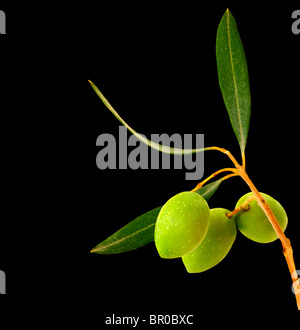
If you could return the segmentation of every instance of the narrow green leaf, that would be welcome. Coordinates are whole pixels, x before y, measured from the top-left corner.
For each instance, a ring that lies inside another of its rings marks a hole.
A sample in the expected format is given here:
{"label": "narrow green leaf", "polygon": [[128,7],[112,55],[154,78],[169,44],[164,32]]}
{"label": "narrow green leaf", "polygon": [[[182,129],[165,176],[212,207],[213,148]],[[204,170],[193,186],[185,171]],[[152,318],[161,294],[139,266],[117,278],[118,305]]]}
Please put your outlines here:
{"label": "narrow green leaf", "polygon": [[192,154],[200,152],[205,151],[205,148],[195,149],[188,149],[172,148],[167,146],[161,145],[153,141],[147,139],[143,136],[138,133],[125,122],[111,105],[94,83],[89,80],[90,83],[95,92],[105,105],[120,122],[134,135],[136,136],[136,138],[150,147],[154,149],[164,153],[177,155]]}
{"label": "narrow green leaf", "polygon": [[[99,244],[91,250],[92,253],[103,254],[116,254],[136,249],[145,245],[149,243],[154,240],[154,231],[155,225],[159,212],[162,207],[158,207],[140,216],[119,230]],[[203,187],[196,192],[201,195],[202,197],[208,201],[216,191],[221,183],[222,179],[216,181]]]}
{"label": "narrow green leaf", "polygon": [[202,187],[198,190],[195,192],[201,195],[207,201],[212,197],[215,192],[216,192],[220,185],[223,180],[223,178],[222,178],[218,180],[206,185]]}
{"label": "narrow green leaf", "polygon": [[124,252],[136,249],[149,243],[154,240],[154,230],[157,217],[161,208],[162,207],[158,207],[140,216],[125,226],[96,246],[91,252],[101,254],[115,254]]}
{"label": "narrow green leaf", "polygon": [[219,82],[225,105],[229,115],[232,127],[239,143],[242,154],[244,153],[246,145],[248,134],[251,110],[251,99],[248,72],[246,59],[243,47],[235,20],[229,10],[227,10],[222,18],[217,31],[216,49],[217,63]]}

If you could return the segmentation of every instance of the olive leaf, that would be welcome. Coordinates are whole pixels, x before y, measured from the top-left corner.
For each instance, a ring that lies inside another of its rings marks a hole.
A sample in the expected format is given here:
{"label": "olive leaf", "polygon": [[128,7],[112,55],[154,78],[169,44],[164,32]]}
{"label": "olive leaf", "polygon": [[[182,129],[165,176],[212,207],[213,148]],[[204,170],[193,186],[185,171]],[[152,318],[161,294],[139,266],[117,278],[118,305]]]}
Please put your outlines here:
{"label": "olive leaf", "polygon": [[167,146],[161,145],[153,141],[149,140],[140,134],[138,133],[126,123],[111,105],[108,101],[93,82],[89,80],[88,80],[90,83],[92,87],[98,96],[102,101],[104,104],[121,123],[138,139],[150,147],[158,151],[169,154],[179,155],[192,154],[200,152],[205,151],[205,148],[195,149],[188,149],[172,148]]}
{"label": "olive leaf", "polygon": [[[159,213],[162,206],[161,206],[154,209],[143,214],[132,221],[103,241],[91,250],[92,253],[103,254],[116,254],[125,252],[136,249],[145,245],[153,241],[154,239],[154,230],[156,221]],[[201,188],[196,192],[202,196],[207,202],[217,190],[222,181],[222,178]]]}
{"label": "olive leaf", "polygon": [[232,127],[239,143],[242,155],[244,153],[248,135],[251,111],[251,99],[248,72],[246,59],[243,47],[235,20],[229,10],[227,9],[220,22],[217,33],[216,48],[217,65],[219,82],[225,105],[228,112]]}
{"label": "olive leaf", "polygon": [[202,187],[195,192],[199,194],[204,198],[207,201],[212,197],[215,192],[216,192],[220,185],[223,180],[223,178],[220,179],[215,181]]}
{"label": "olive leaf", "polygon": [[91,251],[92,253],[105,254],[116,254],[136,249],[145,245],[153,241],[154,237],[154,230],[157,217],[160,211],[161,207],[158,207],[138,217],[109,237],[95,247]]}

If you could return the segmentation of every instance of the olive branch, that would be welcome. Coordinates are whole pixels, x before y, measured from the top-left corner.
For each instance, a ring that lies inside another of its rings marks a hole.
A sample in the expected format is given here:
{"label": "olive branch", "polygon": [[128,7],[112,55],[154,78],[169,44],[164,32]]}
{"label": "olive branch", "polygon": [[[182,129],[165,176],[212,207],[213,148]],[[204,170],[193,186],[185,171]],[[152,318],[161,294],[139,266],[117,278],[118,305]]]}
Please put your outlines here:
{"label": "olive branch", "polygon": [[[217,33],[216,47],[217,67],[220,87],[233,130],[240,146],[242,164],[239,163],[229,150],[215,146],[198,149],[186,149],[172,148],[158,144],[145,138],[128,125],[115,110],[93,82],[89,81],[93,89],[105,105],[120,122],[134,135],[141,141],[150,147],[164,153],[179,155],[196,153],[206,151],[218,151],[228,156],[235,167],[220,169],[209,176],[195,187],[192,191],[197,193],[207,200],[215,193],[222,182],[232,177],[238,176],[242,178],[253,193],[242,205],[226,215],[230,218],[242,210],[246,209],[250,202],[255,199],[267,217],[283,246],[283,251],[291,276],[298,309],[300,310],[300,285],[294,261],[292,248],[290,240],[286,237],[266,199],[260,193],[249,177],[246,171],[246,160],[245,151],[249,128],[251,112],[251,98],[247,64],[244,50],[235,20],[228,8],[220,22]],[[129,251],[145,245],[154,240],[154,229],[157,218],[162,207],[158,207],[135,219],[92,249],[91,252],[101,254],[114,254]],[[210,180],[225,172],[229,172],[220,179],[208,184]]]}

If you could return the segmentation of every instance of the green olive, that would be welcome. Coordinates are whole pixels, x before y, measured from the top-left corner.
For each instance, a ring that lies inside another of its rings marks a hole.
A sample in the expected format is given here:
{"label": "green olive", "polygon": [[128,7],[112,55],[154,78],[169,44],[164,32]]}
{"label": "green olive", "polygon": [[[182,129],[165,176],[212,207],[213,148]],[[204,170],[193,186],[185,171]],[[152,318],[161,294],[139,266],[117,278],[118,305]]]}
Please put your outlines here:
{"label": "green olive", "polygon": [[209,207],[205,199],[200,195],[194,192],[182,192],[169,199],[163,207],[160,212],[156,223],[154,236],[156,247],[160,256],[163,258],[176,258],[181,257],[196,248],[201,242],[206,234],[209,225],[210,213]]}
{"label": "green olive", "polygon": [[[248,238],[256,242],[263,243],[268,243],[276,240],[278,237],[270,222],[266,215],[262,209],[258,204],[256,200],[254,200],[249,203],[249,209],[242,210],[238,212],[235,218],[239,231]],[[274,199],[267,194],[261,193],[262,196],[266,201],[270,207],[274,214],[279,224],[283,231],[286,229],[288,222],[288,218],[286,213],[284,209],[279,202]],[[254,194],[251,192],[241,197],[239,201],[237,202],[236,207],[237,209],[245,200]]]}
{"label": "green olive", "polygon": [[186,268],[189,273],[199,273],[212,268],[223,260],[230,250],[235,240],[237,233],[236,224],[234,218],[229,218],[225,215],[231,211],[221,208],[211,209],[210,218],[210,222],[206,236],[197,248],[190,253],[182,257],[183,262]]}

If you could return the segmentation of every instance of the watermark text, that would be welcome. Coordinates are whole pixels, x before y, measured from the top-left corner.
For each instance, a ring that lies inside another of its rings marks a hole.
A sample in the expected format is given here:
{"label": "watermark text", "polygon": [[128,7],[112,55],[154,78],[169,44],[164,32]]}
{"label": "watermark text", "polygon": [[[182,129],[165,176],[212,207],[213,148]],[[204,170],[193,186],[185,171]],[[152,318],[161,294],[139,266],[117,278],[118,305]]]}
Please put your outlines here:
{"label": "watermark text", "polygon": [[6,294],[6,277],[4,271],[0,270],[0,294]]}
{"label": "watermark text", "polygon": [[0,10],[0,34],[6,34],[6,16],[4,11]]}
{"label": "watermark text", "polygon": [[300,34],[300,10],[297,10],[293,11],[292,15],[292,19],[294,20],[292,24],[291,29],[293,33],[293,34],[297,35]]}
{"label": "watermark text", "polygon": [[[96,165],[100,170],[113,169],[127,169],[129,168],[133,170],[142,169],[186,169],[185,180],[200,180],[204,174],[204,152],[201,152],[193,154],[173,155],[166,153],[162,153],[154,149],[149,147],[138,139],[133,134],[128,138],[127,128],[123,126],[119,126],[119,135],[118,140],[111,134],[106,133],[99,135],[96,141],[96,146],[101,148],[96,157]],[[204,134],[196,134],[194,138],[192,134],[185,134],[182,136],[176,133],[170,136],[166,134],[151,134],[151,141],[171,148],[186,149],[200,149],[204,148]],[[173,166],[171,166],[171,158],[173,161]]]}

